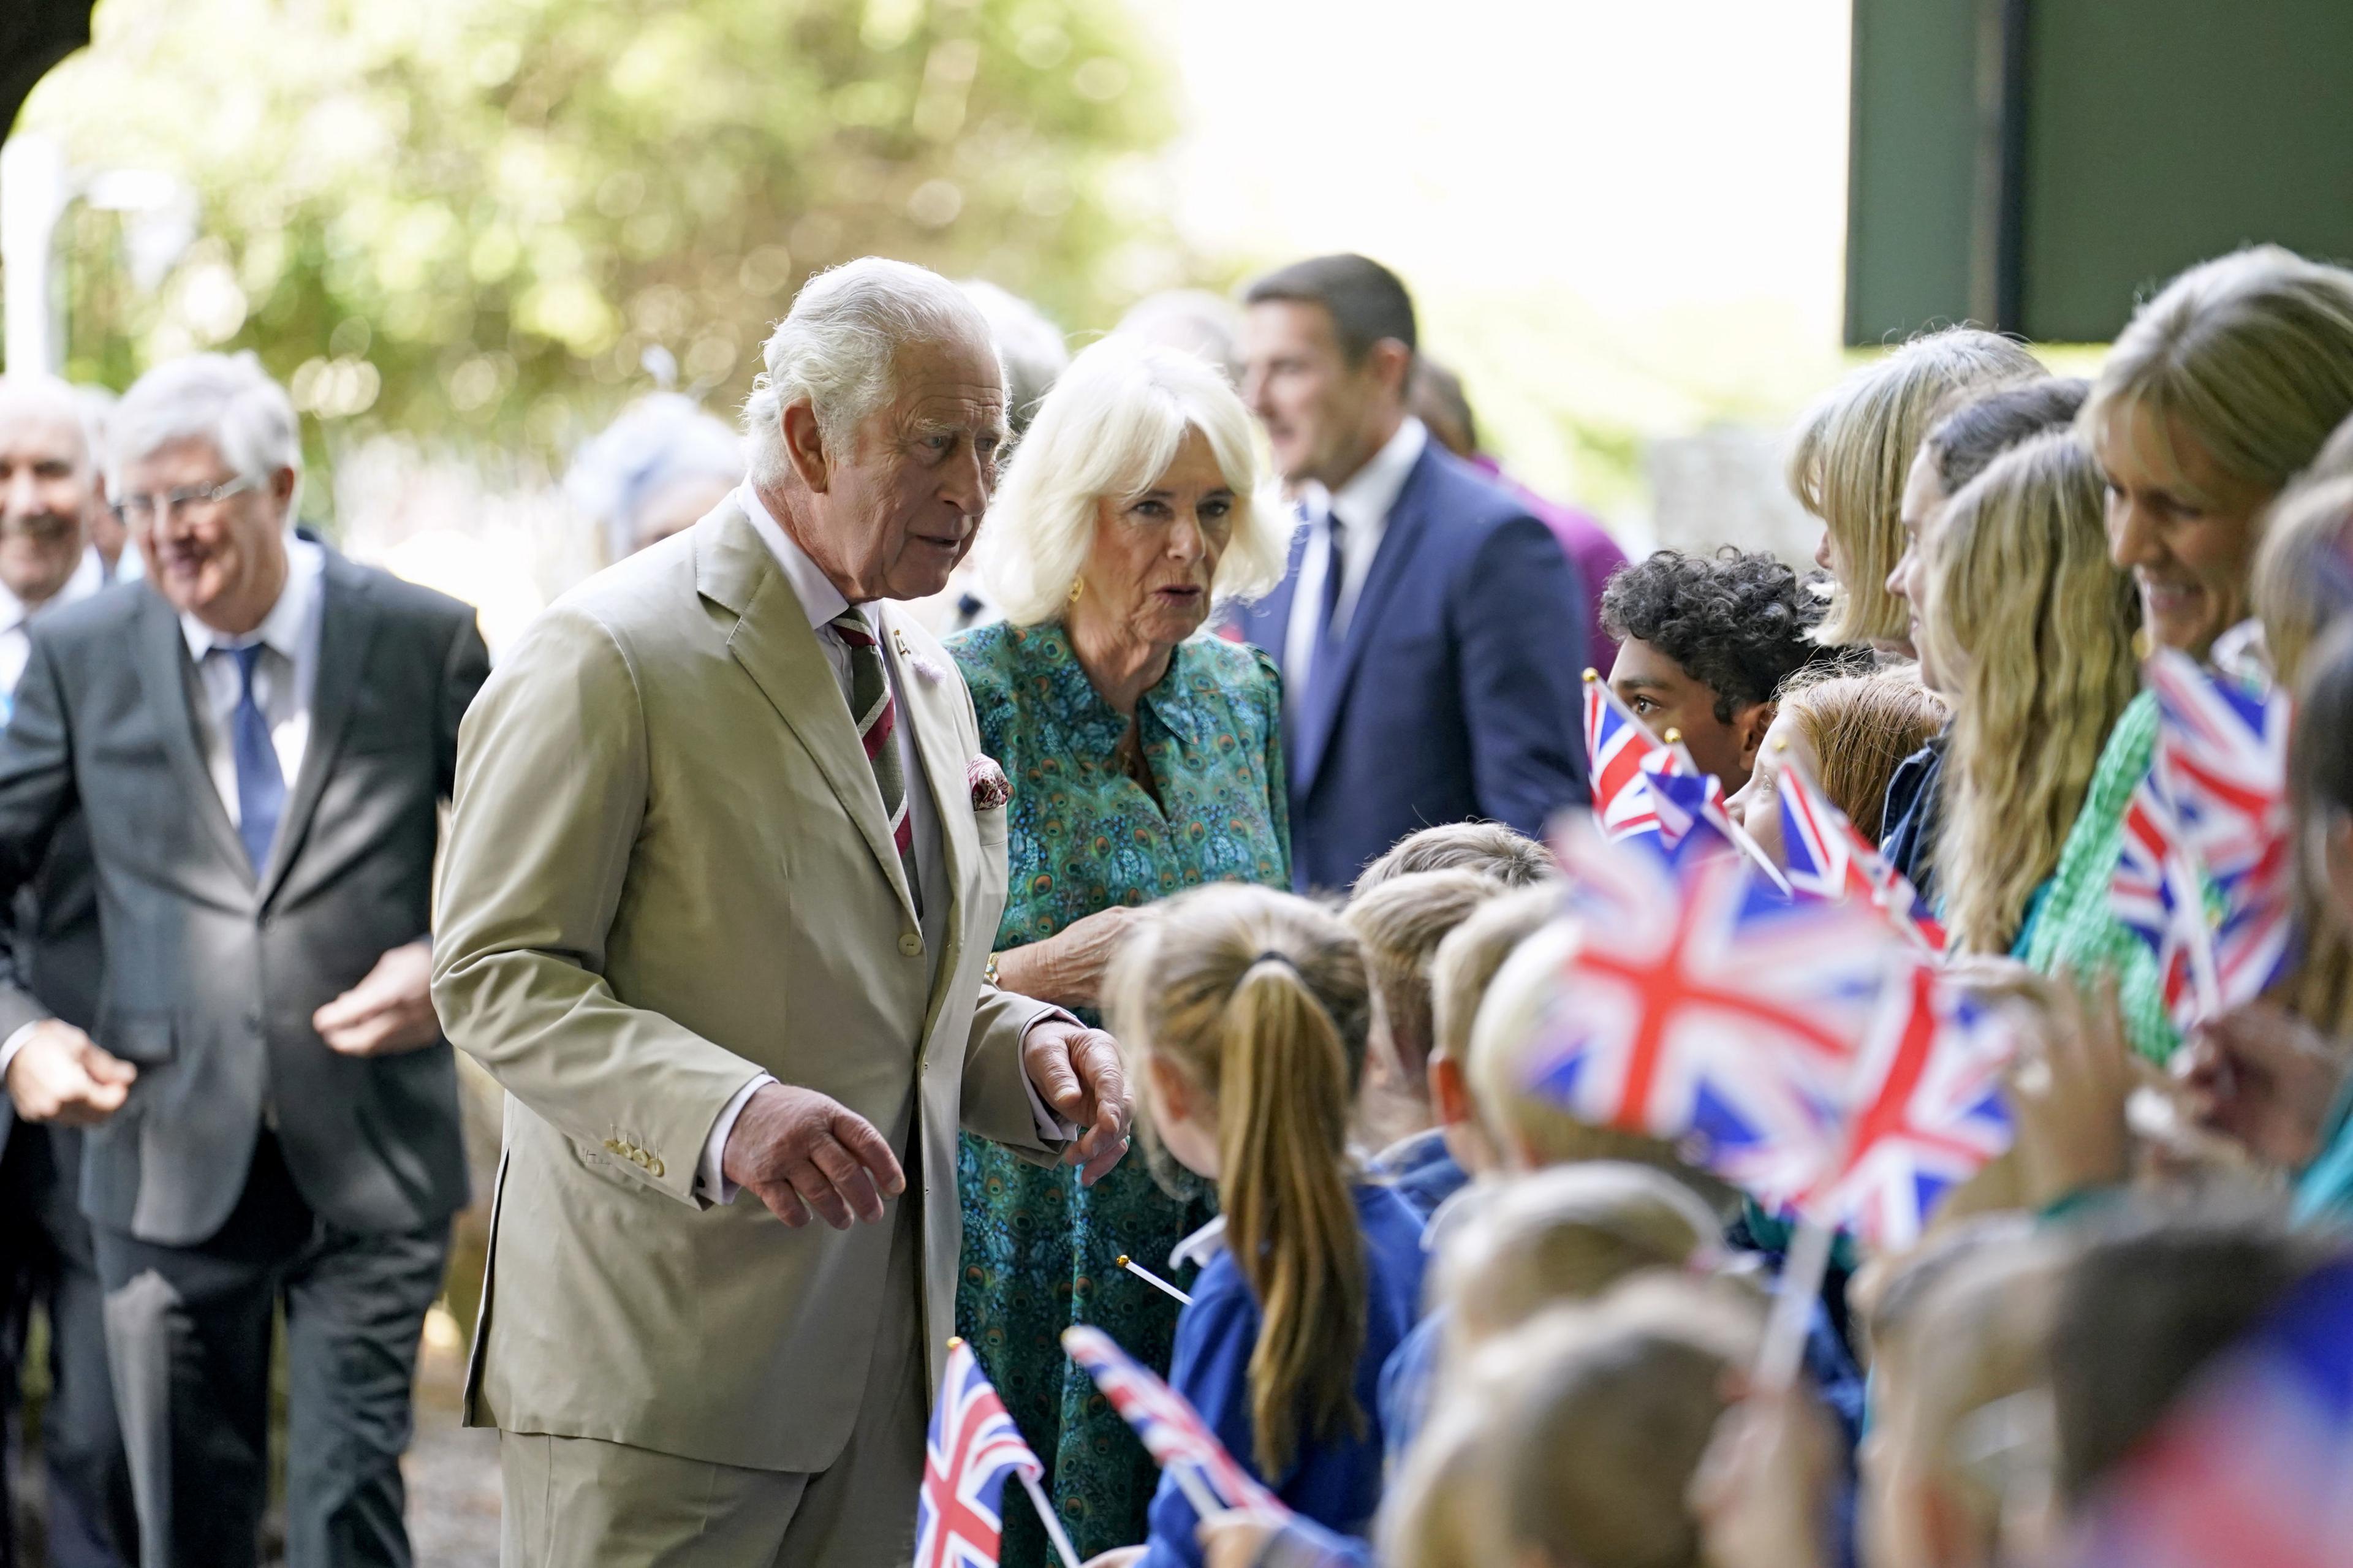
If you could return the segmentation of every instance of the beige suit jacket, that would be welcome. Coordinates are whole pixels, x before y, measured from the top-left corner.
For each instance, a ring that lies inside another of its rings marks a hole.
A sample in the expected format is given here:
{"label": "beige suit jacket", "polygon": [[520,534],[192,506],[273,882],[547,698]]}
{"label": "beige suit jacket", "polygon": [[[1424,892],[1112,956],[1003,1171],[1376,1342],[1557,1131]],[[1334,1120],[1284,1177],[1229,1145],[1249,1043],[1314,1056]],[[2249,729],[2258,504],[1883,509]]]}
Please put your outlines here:
{"label": "beige suit jacket", "polygon": [[939,815],[952,900],[944,953],[928,955],[871,769],[832,668],[775,560],[731,499],[691,529],[596,577],[550,607],[506,656],[465,718],[439,900],[433,992],[448,1034],[507,1089],[504,1145],[467,1419],[518,1431],[602,1439],[742,1468],[823,1470],[844,1447],[866,1384],[893,1223],[787,1230],[750,1194],[717,1207],[693,1193],[701,1152],[727,1100],[759,1070],[827,1094],[868,1119],[902,1155],[920,1143],[920,1201],[932,1384],[951,1326],[959,1245],[955,1140],[959,1126],[1045,1157],[1018,1058],[1020,1033],[1047,1008],[981,982],[1006,893],[1005,810],[973,811],[965,770],[980,748],[970,697],[947,654],[895,605],[879,615]]}

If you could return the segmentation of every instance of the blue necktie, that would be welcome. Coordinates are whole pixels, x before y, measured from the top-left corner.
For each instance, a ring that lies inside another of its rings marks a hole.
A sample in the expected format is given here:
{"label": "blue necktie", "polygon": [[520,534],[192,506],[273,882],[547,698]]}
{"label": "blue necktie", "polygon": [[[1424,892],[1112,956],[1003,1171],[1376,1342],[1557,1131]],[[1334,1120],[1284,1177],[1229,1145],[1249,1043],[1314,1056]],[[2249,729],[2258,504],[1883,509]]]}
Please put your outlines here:
{"label": "blue necktie", "polygon": [[257,876],[265,867],[286,802],[286,784],[268,721],[256,700],[253,678],[264,646],[259,643],[240,647],[215,649],[236,661],[240,679],[239,699],[230,716],[230,738],[237,776],[240,834]]}
{"label": "blue necktie", "polygon": [[1313,700],[1320,703],[1336,678],[1345,637],[1335,626],[1346,572],[1345,526],[1336,514],[1326,514],[1327,552],[1322,592],[1321,617],[1307,682]]}

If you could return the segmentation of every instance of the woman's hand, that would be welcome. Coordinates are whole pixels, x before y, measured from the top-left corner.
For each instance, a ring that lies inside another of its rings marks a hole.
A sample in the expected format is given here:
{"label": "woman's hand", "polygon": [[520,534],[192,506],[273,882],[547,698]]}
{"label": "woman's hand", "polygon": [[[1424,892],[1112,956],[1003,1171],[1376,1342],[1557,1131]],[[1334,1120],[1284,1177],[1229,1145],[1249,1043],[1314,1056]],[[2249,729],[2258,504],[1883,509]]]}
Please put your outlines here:
{"label": "woman's hand", "polygon": [[2264,1163],[2291,1171],[2300,1170],[2317,1153],[2323,1124],[2343,1082],[2346,1068],[2329,1040],[2281,1007],[2261,1001],[2228,1012],[2199,1026],[2175,1063],[2176,1073],[2197,1124],[2232,1137]]}
{"label": "woman's hand", "polygon": [[1220,1511],[1200,1520],[1195,1533],[1203,1552],[1204,1568],[1255,1568],[1268,1542],[1282,1528],[1283,1518],[1280,1513],[1238,1509]]}
{"label": "woman's hand", "polygon": [[2131,1143],[2125,1110],[2135,1082],[2113,978],[2088,1002],[2069,986],[2057,986],[2045,1005],[2032,1012],[2036,1022],[2010,1080],[2010,1100],[2016,1123],[2015,1150],[2024,1200],[2038,1210],[2079,1191],[2121,1184],[2129,1176]]}
{"label": "woman's hand", "polygon": [[1124,941],[1131,933],[1141,911],[1129,906],[1113,906],[1078,920],[1050,938],[998,953],[998,981],[1005,990],[1064,1007],[1092,1006],[1099,1002],[1105,973]]}

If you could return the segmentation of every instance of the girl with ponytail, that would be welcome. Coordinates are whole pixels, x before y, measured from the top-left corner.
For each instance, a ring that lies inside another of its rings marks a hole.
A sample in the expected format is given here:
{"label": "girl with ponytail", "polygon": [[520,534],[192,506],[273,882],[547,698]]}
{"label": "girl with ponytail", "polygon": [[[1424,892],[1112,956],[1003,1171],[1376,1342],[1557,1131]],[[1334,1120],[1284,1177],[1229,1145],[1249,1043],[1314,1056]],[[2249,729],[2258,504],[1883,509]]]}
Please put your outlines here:
{"label": "girl with ponytail", "polygon": [[[1171,1379],[1236,1457],[1301,1515],[1338,1531],[1364,1535],[1379,1500],[1383,1445],[1376,1399],[1380,1367],[1419,1313],[1423,1260],[1419,1221],[1393,1191],[1364,1182],[1349,1158],[1348,1130],[1374,1010],[1366,959],[1351,934],[1331,915],[1303,899],[1259,887],[1226,883],[1190,890],[1153,908],[1116,960],[1107,988],[1112,1019],[1142,1092],[1147,1148],[1218,1184],[1223,1235],[1210,1245],[1204,1231],[1179,1252],[1215,1247],[1177,1322]],[[1197,1519],[1177,1484],[1165,1477],[1150,1507],[1148,1541],[1095,1563],[1198,1564]]]}

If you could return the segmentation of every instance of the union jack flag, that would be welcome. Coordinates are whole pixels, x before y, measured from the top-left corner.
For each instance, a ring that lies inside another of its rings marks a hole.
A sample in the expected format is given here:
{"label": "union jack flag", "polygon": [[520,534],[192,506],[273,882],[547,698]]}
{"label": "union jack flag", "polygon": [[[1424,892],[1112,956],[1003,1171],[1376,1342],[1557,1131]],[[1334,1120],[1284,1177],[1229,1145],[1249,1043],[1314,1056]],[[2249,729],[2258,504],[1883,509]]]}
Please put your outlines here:
{"label": "union jack flag", "polygon": [[2150,661],[2146,674],[2160,707],[2152,764],[2129,802],[2110,900],[2118,918],[2148,943],[2157,958],[2168,1013],[2179,1027],[2261,995],[2285,969],[2293,950],[2288,808],[2284,780],[2288,705],[2280,693],[2258,694],[2209,672],[2179,652],[2165,649]]}
{"label": "union jack flag", "polygon": [[1584,916],[1547,1031],[1527,1063],[1528,1087],[1583,1121],[1677,1142],[1687,1157],[1775,1204],[1799,1196],[1831,1154],[1853,1060],[1902,945],[1875,913],[1853,905],[1783,899],[1740,859],[1711,859],[1685,877],[1653,857],[1571,829],[1555,849],[1571,880],[1570,908]]}
{"label": "union jack flag", "polygon": [[2110,905],[2117,919],[2147,944],[2156,957],[2164,1005],[2176,1026],[2184,1029],[2219,1005],[2212,935],[2204,903],[2202,881],[2168,795],[2154,772],[2136,787],[2124,817],[2118,862],[2110,889]]}
{"label": "union jack flag", "polygon": [[2179,818],[2185,839],[2211,874],[2221,879],[2250,875],[2266,883],[2284,877],[2290,823],[2284,775],[2290,706],[2284,692],[2255,693],[2203,668],[2179,650],[2165,649],[2149,661],[2146,677],[2159,703],[2159,721],[2154,768]]}
{"label": "union jack flag", "polygon": [[1086,1371],[1113,1406],[1132,1427],[1155,1461],[1165,1469],[1173,1465],[1188,1467],[1226,1507],[1260,1509],[1287,1515],[1290,1510],[1231,1456],[1188,1402],[1157,1376],[1127,1355],[1106,1333],[1087,1325],[1075,1325],[1063,1331],[1060,1342],[1072,1361]]}
{"label": "union jack flag", "polygon": [[1886,994],[1881,1013],[1856,1061],[1842,1155],[1822,1174],[1800,1206],[1824,1223],[1851,1229],[1872,1249],[1901,1251],[1915,1244],[1935,1207],[1953,1186],[1964,1182],[2010,1146],[2013,1129],[2000,1085],[2016,1047],[2013,1034],[1993,1009],[1943,980],[1930,961],[1917,957]]}
{"label": "union jack flag", "polygon": [[1783,765],[1775,779],[1782,821],[1785,868],[1791,889],[1798,894],[1833,900],[1859,898],[1884,912],[1902,931],[1931,953],[1943,951],[1945,931],[1918,903],[1915,889],[1792,761]]}
{"label": "union jack flag", "polygon": [[1033,1479],[1043,1475],[1043,1467],[1028,1445],[967,1344],[958,1341],[952,1347],[927,1435],[924,1470],[919,1491],[914,1568],[997,1568],[1001,1541],[1000,1494],[1008,1477],[1024,1470]]}
{"label": "union jack flag", "polygon": [[1651,784],[1654,776],[1694,773],[1678,749],[1658,741],[1594,670],[1586,671],[1584,720],[1594,814],[1606,833],[1614,837],[1661,827]]}

